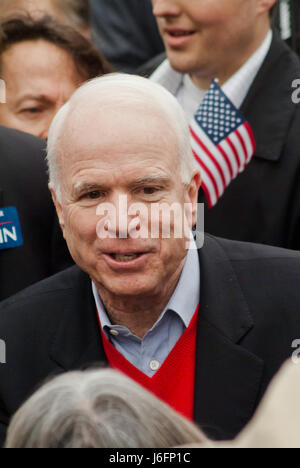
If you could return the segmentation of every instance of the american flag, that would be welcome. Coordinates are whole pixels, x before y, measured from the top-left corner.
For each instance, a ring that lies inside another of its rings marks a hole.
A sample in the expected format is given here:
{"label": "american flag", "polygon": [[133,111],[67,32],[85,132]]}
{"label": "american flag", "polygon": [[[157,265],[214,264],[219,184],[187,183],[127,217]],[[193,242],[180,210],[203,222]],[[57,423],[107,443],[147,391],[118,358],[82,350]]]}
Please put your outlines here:
{"label": "american flag", "polygon": [[205,193],[210,209],[215,205],[233,179],[235,179],[245,168],[250,161],[254,153],[256,145],[253,133],[249,124],[238,110],[224,93],[214,78],[210,87],[192,121],[190,126],[192,149],[195,157],[201,169],[202,181],[202,186]]}

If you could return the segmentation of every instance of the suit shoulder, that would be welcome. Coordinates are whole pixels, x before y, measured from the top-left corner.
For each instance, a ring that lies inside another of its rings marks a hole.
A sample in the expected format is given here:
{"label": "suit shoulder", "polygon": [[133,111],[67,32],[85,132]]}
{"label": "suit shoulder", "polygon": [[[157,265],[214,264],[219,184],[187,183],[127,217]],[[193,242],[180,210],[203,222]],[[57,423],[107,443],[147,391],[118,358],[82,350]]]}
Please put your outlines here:
{"label": "suit shoulder", "polygon": [[218,244],[226,253],[229,259],[234,262],[242,261],[246,262],[249,261],[271,261],[276,259],[288,264],[292,260],[299,264],[300,269],[300,252],[261,244],[250,243],[225,239],[207,235],[207,237]]}
{"label": "suit shoulder", "polygon": [[[285,56],[286,61],[287,63],[287,67],[288,71],[293,72],[300,72],[300,59],[298,55],[285,44],[288,50]],[[298,76],[299,75],[296,75],[296,79]],[[295,76],[292,77],[295,78]]]}
{"label": "suit shoulder", "polygon": [[227,281],[230,286],[228,294],[230,295],[234,282],[242,294],[240,298],[246,303],[255,324],[254,335],[263,340],[263,334],[269,332],[270,324],[274,324],[274,331],[277,327],[284,329],[289,341],[293,333],[300,333],[300,319],[299,315],[300,299],[299,279],[300,275],[300,252],[274,247],[215,238],[208,236],[208,240],[211,244],[210,250],[217,250],[214,261],[216,270],[227,271],[223,281]]}
{"label": "suit shoulder", "polygon": [[37,180],[39,180],[39,173],[42,180],[45,174],[46,177],[46,146],[45,141],[33,136],[16,130],[5,128],[0,126],[0,142],[1,164],[1,172],[7,173],[11,172],[16,173],[16,166],[23,176],[32,177],[32,170],[36,176]]}
{"label": "suit shoulder", "polygon": [[298,55],[276,34],[273,40],[269,54],[267,57],[266,62],[271,64],[273,69],[278,67],[279,62],[281,66],[278,72],[281,77],[291,75],[289,76],[293,79],[298,77],[298,75],[295,76],[294,73],[300,72],[300,59]]}
{"label": "suit shoulder", "polygon": [[143,77],[149,78],[154,72],[162,63],[166,58],[166,53],[164,52],[160,54],[151,59],[136,70],[136,74]]}
{"label": "suit shoulder", "polygon": [[45,142],[39,138],[34,136],[17,130],[4,127],[0,126],[0,146],[4,145],[9,148],[15,148],[13,149],[19,148],[20,152],[25,152],[28,147],[38,150],[45,149]]}
{"label": "suit shoulder", "polygon": [[64,297],[74,294],[74,291],[78,291],[78,289],[83,280],[87,280],[88,278],[76,265],[70,268],[61,272],[34,285],[11,297],[0,303],[0,320],[11,313],[20,311],[24,312],[28,309],[30,311],[39,310],[43,310],[43,305],[47,309],[49,305],[53,306],[53,303],[59,304],[59,300]]}

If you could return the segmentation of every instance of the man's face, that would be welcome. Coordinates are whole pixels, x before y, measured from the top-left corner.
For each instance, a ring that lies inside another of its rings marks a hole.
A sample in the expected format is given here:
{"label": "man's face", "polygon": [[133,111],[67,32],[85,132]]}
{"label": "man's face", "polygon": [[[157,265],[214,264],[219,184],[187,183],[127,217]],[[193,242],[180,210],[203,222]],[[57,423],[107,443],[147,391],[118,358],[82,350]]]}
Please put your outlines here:
{"label": "man's face", "polygon": [[170,62],[175,69],[183,73],[197,73],[201,76],[218,76],[218,71],[222,69],[226,75],[226,69],[230,75],[230,69],[237,69],[241,66],[249,51],[257,40],[261,40],[257,17],[263,10],[261,0],[152,0],[154,9],[160,31],[165,44]]}
{"label": "man's face", "polygon": [[[200,180],[198,172],[194,177],[189,187],[184,186],[181,180],[176,139],[163,118],[127,108],[112,110],[108,108],[104,111],[93,111],[89,114],[82,109],[79,118],[72,117],[73,124],[67,123],[59,149],[61,192],[61,203],[54,197],[60,220],[69,249],[76,263],[92,277],[99,290],[103,289],[114,295],[121,296],[148,296],[161,293],[172,278],[176,278],[180,273],[187,253],[184,235],[180,238],[144,238],[133,238],[129,236],[130,224],[135,217],[119,210],[120,196],[126,197],[129,208],[135,203],[142,203],[150,215],[151,203],[177,203],[183,208],[185,203],[192,203],[195,208]],[[116,208],[116,228],[117,238],[101,238],[97,233],[97,226],[103,217],[98,212],[105,202]],[[120,239],[121,229],[119,214],[128,220],[128,230],[124,233],[129,237]],[[151,228],[150,216],[146,224]],[[141,216],[143,225],[145,219]]]}
{"label": "man's face", "polygon": [[7,49],[2,55],[1,66],[1,78],[6,82],[6,104],[0,104],[0,124],[26,132],[42,138],[47,138],[49,127],[53,118],[59,109],[71,96],[80,84],[84,81],[77,71],[72,58],[67,52],[44,40],[24,41],[16,44]]}

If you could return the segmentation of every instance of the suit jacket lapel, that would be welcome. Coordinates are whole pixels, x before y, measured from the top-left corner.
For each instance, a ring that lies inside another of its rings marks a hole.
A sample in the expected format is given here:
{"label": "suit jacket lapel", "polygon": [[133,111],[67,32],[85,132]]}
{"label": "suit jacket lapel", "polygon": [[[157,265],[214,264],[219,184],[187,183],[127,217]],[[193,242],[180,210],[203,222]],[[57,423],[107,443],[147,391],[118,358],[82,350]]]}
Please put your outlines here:
{"label": "suit jacket lapel", "polygon": [[[271,48],[241,108],[241,110],[249,122],[253,130],[257,146],[255,156],[272,161],[276,161],[280,158],[286,139],[287,134],[293,117],[297,107],[292,103],[292,83],[295,78],[295,72],[291,74],[291,63],[293,59],[290,50],[275,32]],[[295,57],[294,70],[298,68],[300,73],[299,60]]]}
{"label": "suit jacket lapel", "polygon": [[258,397],[264,364],[259,358],[237,344],[253,328],[253,321],[246,302],[228,257],[216,239],[206,235],[205,247],[199,252],[201,265],[201,295],[197,339],[195,390],[195,421],[212,437],[218,439],[228,439],[238,433],[249,420],[253,414]]}
{"label": "suit jacket lapel", "polygon": [[68,304],[62,314],[62,319],[59,325],[52,348],[50,358],[66,371],[85,368],[97,365],[105,365],[107,362],[102,343],[99,325],[97,317],[96,308],[92,292],[91,281],[89,277],[82,272],[80,272],[77,289],[72,290],[74,297],[70,297]]}

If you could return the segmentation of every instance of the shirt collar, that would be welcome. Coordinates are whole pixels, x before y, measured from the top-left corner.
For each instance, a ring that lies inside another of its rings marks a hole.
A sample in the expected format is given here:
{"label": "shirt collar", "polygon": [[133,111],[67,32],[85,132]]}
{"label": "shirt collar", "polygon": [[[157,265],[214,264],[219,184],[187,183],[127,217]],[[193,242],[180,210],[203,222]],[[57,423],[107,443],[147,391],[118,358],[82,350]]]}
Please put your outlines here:
{"label": "shirt collar", "polygon": [[[269,51],[272,42],[273,34],[271,30],[269,30],[268,34],[260,46],[250,58],[227,82],[223,84],[222,88],[225,93],[237,108],[240,108],[255,78]],[[151,80],[160,84],[170,91],[173,95],[177,95],[179,90],[183,84],[185,75],[178,72],[173,69],[167,58],[151,76]]]}
{"label": "shirt collar", "polygon": [[[175,290],[168,304],[152,329],[161,321],[168,311],[172,311],[178,315],[187,329],[196,310],[200,300],[200,266],[196,243],[192,237],[191,239],[191,243],[179,281]],[[94,282],[92,282],[92,288],[95,301],[98,311],[100,322],[103,330],[105,331],[112,328],[124,329],[126,327],[115,326],[113,327],[107,314],[100,296]]]}
{"label": "shirt collar", "polygon": [[184,75],[179,72],[175,71],[172,67],[168,59],[165,59],[162,63],[154,72],[150,77],[151,81],[155,82],[162,85],[164,87],[172,94],[175,96],[177,95],[178,91],[182,84]]}
{"label": "shirt collar", "polygon": [[169,310],[171,310],[177,313],[184,323],[187,329],[200,301],[200,268],[198,252],[196,243],[194,239],[191,239],[191,243],[179,281],[175,290],[170,300],[163,313]]}

